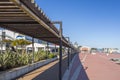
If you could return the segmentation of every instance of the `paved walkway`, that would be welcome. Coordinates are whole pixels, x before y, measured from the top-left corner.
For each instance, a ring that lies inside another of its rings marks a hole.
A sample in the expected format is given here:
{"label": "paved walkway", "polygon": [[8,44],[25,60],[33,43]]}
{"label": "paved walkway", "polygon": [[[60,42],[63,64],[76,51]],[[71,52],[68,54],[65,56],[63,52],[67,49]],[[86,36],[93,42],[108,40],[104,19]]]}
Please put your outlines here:
{"label": "paved walkway", "polygon": [[101,53],[103,54],[94,54],[96,55],[88,54],[89,53],[85,54],[79,53],[81,54],[77,54],[74,58],[70,66],[70,69],[66,71],[65,75],[63,76],[63,80],[120,80],[120,65],[119,65],[109,59],[113,58],[120,58],[120,54],[112,54],[108,55]]}
{"label": "paved walkway", "polygon": [[[59,65],[58,61],[59,60],[55,61],[44,66],[39,68],[40,69],[37,69],[25,75],[24,75],[17,79],[15,80],[59,80],[59,74],[58,76],[59,70]],[[67,61],[68,59],[66,55],[65,57],[63,57],[62,65],[63,63],[62,68],[62,77],[64,73],[68,67],[67,65]],[[72,56],[74,56],[73,54]]]}
{"label": "paved walkway", "polygon": [[[87,56],[85,60],[83,66],[84,64],[84,68],[86,68],[86,72],[90,80],[120,80],[120,65],[119,65],[109,59],[114,58],[120,58],[120,54],[111,54],[107,56],[108,55],[101,53],[103,54],[95,54],[97,55],[87,54],[88,55]],[[84,57],[86,54],[80,54],[81,58],[85,58]]]}
{"label": "paved walkway", "polygon": [[[63,80],[120,80],[120,65],[119,65],[109,59],[114,58],[120,58],[120,54],[111,54],[107,56],[106,54],[94,54],[96,55],[88,54],[84,54],[80,53],[82,54],[76,54],[73,59],[70,65],[69,69],[67,69],[67,60],[66,56],[63,60],[62,64],[63,64],[62,68],[63,72],[62,74],[64,74],[63,76]],[[58,72],[59,68],[58,65],[58,61],[55,61],[51,63],[40,68],[25,75],[19,78],[18,80],[59,80],[58,77]]]}

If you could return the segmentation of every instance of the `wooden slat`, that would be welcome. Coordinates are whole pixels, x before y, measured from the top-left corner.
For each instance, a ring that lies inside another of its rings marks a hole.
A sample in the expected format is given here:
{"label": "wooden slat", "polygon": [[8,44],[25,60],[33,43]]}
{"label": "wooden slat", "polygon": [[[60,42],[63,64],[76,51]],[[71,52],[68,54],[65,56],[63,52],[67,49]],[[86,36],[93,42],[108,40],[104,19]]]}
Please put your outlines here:
{"label": "wooden slat", "polygon": [[[15,4],[12,2],[0,2],[0,6],[2,4]],[[1,1],[2,0],[0,0],[0,1]]]}
{"label": "wooden slat", "polygon": [[1,2],[0,0],[0,6],[14,6],[16,5],[12,2]]}
{"label": "wooden slat", "polygon": [[6,14],[4,13],[11,14],[21,14],[26,12],[0,12],[0,14]]}
{"label": "wooden slat", "polygon": [[22,10],[20,9],[0,9],[0,12],[20,12],[18,11],[22,12]]}
{"label": "wooden slat", "polygon": [[2,2],[10,2],[10,0],[0,0]]}
{"label": "wooden slat", "polygon": [[18,8],[18,6],[0,6],[0,9],[9,9],[14,8]]}
{"label": "wooden slat", "polygon": [[5,4],[0,3],[0,6],[16,6],[12,3],[7,3],[9,4],[3,3]]}
{"label": "wooden slat", "polygon": [[14,16],[12,17],[17,16],[29,16],[24,13],[20,14],[19,12],[19,14],[13,13],[8,13],[4,14],[0,14],[0,16]]}
{"label": "wooden slat", "polygon": [[32,22],[31,21],[33,22],[35,20],[29,20],[17,19],[11,19],[13,20],[9,19],[0,19],[0,22],[30,22],[28,21]]}
{"label": "wooden slat", "polygon": [[37,24],[7,24],[5,25],[16,27],[27,28],[31,28],[29,27],[33,28],[35,28],[33,27],[37,28],[41,25]]}
{"label": "wooden slat", "polygon": [[38,22],[32,21],[17,21],[19,22],[15,21],[8,21],[10,22],[4,21],[0,21],[0,24],[17,24],[15,25],[20,24],[38,24]]}
{"label": "wooden slat", "polygon": [[14,17],[10,17],[6,16],[6,17],[1,16],[0,19],[0,20],[4,19],[2,20],[6,19],[10,20],[8,19],[12,20],[17,18],[18,19],[27,20],[31,20],[33,18],[27,17],[16,17],[18,16]]}

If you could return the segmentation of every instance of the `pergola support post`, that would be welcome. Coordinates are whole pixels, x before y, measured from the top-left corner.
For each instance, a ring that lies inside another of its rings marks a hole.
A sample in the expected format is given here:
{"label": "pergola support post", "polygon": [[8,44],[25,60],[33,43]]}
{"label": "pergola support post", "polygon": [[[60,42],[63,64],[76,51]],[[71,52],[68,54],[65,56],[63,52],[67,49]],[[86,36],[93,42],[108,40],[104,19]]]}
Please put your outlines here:
{"label": "pergola support post", "polygon": [[[48,56],[49,53],[49,43],[47,42],[47,49],[46,49],[46,54],[47,54],[47,56]],[[47,57],[48,58],[48,57]]]}
{"label": "pergola support post", "polygon": [[[70,50],[69,46],[67,51],[68,55],[68,63],[67,61],[68,65],[68,69],[69,69],[70,57]],[[67,38],[69,45],[70,43],[70,38],[68,37],[64,37]]]}
{"label": "pergola support post", "polygon": [[60,47],[59,54],[59,80],[62,80],[62,22],[60,21],[56,21],[52,23],[55,24],[59,24],[60,25],[59,34],[59,49]]}
{"label": "pergola support post", "polygon": [[68,68],[69,70],[69,66],[70,56],[70,49],[68,47]]}
{"label": "pergola support post", "polygon": [[32,36],[32,63],[34,63],[34,51],[35,53],[34,44],[34,38]]}
{"label": "pergola support post", "polygon": [[59,80],[62,80],[62,22],[59,22],[60,26],[60,34],[59,32],[60,38],[60,47],[59,60]]}
{"label": "pergola support post", "polygon": [[59,80],[62,80],[62,41],[60,37],[60,45],[59,58]]}
{"label": "pergola support post", "polygon": [[55,55],[56,53],[56,43],[55,45]]}
{"label": "pergola support post", "polygon": [[[70,48],[68,46],[68,68],[69,70],[69,66],[70,58]],[[68,36],[68,41],[70,45],[70,38]]]}

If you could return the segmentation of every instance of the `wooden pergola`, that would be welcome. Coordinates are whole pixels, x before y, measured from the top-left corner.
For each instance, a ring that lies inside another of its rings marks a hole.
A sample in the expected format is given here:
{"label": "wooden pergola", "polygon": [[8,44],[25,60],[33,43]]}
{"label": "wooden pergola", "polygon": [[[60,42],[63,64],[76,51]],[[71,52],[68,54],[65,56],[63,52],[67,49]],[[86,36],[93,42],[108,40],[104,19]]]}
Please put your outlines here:
{"label": "wooden pergola", "polygon": [[[62,34],[61,23],[60,26],[60,30],[59,30],[55,27],[54,23],[49,20],[49,19],[41,9],[34,1],[35,0],[0,0],[0,27],[17,32],[21,33],[22,34],[30,36],[34,38],[40,39],[45,41],[60,45],[60,52],[59,57],[60,55],[59,62],[59,80],[63,79],[62,78],[62,71],[61,73],[62,69],[62,45],[66,47],[68,47],[73,49],[73,45],[72,48],[71,45],[69,43]],[[69,63],[69,54],[70,54],[68,50],[68,65]],[[33,52],[33,56],[34,58],[34,54]],[[57,23],[59,23],[58,21]]]}
{"label": "wooden pergola", "polygon": [[[0,0],[0,27],[10,30],[24,34],[32,37],[35,38],[50,42],[56,44],[60,45],[59,44],[59,41],[60,35],[59,31],[54,25],[48,18],[42,10],[38,6],[34,1],[35,0]],[[62,42],[63,46],[70,47],[70,46],[67,40],[62,36]]]}

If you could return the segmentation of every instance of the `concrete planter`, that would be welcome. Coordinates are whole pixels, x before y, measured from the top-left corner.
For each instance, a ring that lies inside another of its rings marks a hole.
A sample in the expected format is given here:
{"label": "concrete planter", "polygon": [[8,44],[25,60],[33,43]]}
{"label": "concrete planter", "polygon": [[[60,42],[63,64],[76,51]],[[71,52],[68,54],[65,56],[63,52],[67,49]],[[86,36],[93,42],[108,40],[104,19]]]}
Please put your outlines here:
{"label": "concrete planter", "polygon": [[57,60],[57,58],[52,58],[54,59],[49,59],[38,62],[31,64],[30,64],[26,66],[21,67],[12,69],[7,71],[0,72],[0,80],[11,80],[21,76],[22,75],[23,75],[31,71],[40,67],[53,61]]}

